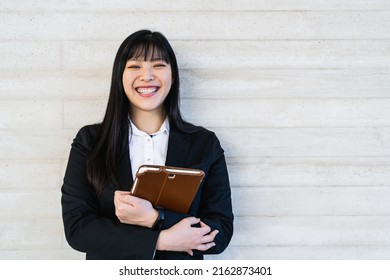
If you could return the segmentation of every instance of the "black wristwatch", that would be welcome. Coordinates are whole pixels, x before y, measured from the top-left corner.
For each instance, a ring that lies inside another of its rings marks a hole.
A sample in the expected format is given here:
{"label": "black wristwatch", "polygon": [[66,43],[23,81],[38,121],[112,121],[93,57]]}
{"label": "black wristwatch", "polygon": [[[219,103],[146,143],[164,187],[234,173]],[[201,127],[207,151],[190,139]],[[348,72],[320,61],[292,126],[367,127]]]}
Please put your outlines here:
{"label": "black wristwatch", "polygon": [[164,221],[164,209],[159,207],[156,207],[156,210],[158,210],[158,216],[151,229],[155,231],[158,231],[162,229]]}

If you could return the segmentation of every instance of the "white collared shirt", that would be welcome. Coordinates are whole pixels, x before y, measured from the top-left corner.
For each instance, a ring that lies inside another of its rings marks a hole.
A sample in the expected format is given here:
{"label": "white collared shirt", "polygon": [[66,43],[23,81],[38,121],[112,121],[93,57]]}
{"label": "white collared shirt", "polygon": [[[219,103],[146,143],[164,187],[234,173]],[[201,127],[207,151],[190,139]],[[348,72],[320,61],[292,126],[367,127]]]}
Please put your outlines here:
{"label": "white collared shirt", "polygon": [[129,144],[129,150],[132,172],[133,178],[135,178],[135,175],[140,165],[145,164],[150,164],[165,165],[166,158],[167,154],[169,134],[169,122],[168,118],[166,118],[160,129],[152,135],[147,134],[146,132],[140,130],[130,121]]}

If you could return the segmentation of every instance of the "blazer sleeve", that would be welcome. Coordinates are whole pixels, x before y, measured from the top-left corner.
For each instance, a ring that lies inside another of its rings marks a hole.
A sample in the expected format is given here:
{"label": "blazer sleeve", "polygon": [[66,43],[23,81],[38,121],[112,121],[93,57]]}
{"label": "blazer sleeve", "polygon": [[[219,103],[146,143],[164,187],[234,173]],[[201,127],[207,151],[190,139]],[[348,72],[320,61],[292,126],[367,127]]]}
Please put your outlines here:
{"label": "blazer sleeve", "polygon": [[62,195],[61,200],[63,221],[66,239],[71,247],[79,251],[87,252],[87,258],[108,259],[152,259],[158,237],[158,233],[147,228],[138,226],[123,224],[116,219],[111,219],[106,217],[100,213],[99,200],[93,188],[88,182],[86,174],[86,156],[89,149],[90,128],[84,127],[79,132],[73,141],[61,191]]}
{"label": "blazer sleeve", "polygon": [[212,148],[210,152],[210,167],[207,173],[204,185],[202,191],[202,195],[199,208],[199,216],[203,222],[210,226],[212,230],[216,229],[220,232],[216,236],[214,241],[217,245],[202,253],[207,254],[220,254],[226,249],[230,242],[233,235],[233,223],[234,217],[232,208],[231,191],[227,167],[224,152],[217,137],[213,134]]}

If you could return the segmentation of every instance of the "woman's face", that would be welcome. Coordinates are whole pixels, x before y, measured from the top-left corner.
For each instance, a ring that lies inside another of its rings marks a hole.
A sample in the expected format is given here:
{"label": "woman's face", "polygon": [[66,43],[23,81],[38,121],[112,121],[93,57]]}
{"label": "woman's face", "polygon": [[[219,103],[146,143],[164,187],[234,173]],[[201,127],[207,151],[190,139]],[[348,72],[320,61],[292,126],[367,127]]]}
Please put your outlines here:
{"label": "woman's face", "polygon": [[172,84],[172,72],[170,64],[160,59],[153,59],[149,60],[139,59],[131,59],[127,61],[122,78],[123,86],[128,99],[130,102],[131,109],[133,114],[141,111],[150,112],[162,113],[163,109],[163,103],[169,92]]}

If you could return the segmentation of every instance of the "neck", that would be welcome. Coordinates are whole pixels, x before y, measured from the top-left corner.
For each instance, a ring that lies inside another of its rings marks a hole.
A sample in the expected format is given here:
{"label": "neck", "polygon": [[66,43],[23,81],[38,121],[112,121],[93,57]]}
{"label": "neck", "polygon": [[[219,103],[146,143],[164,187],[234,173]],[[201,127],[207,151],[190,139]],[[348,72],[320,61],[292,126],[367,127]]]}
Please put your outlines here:
{"label": "neck", "polygon": [[131,113],[131,119],[135,126],[139,129],[143,131],[148,134],[152,134],[156,132],[160,129],[162,125],[165,120],[165,115],[161,112],[149,112],[140,111],[136,112]]}

